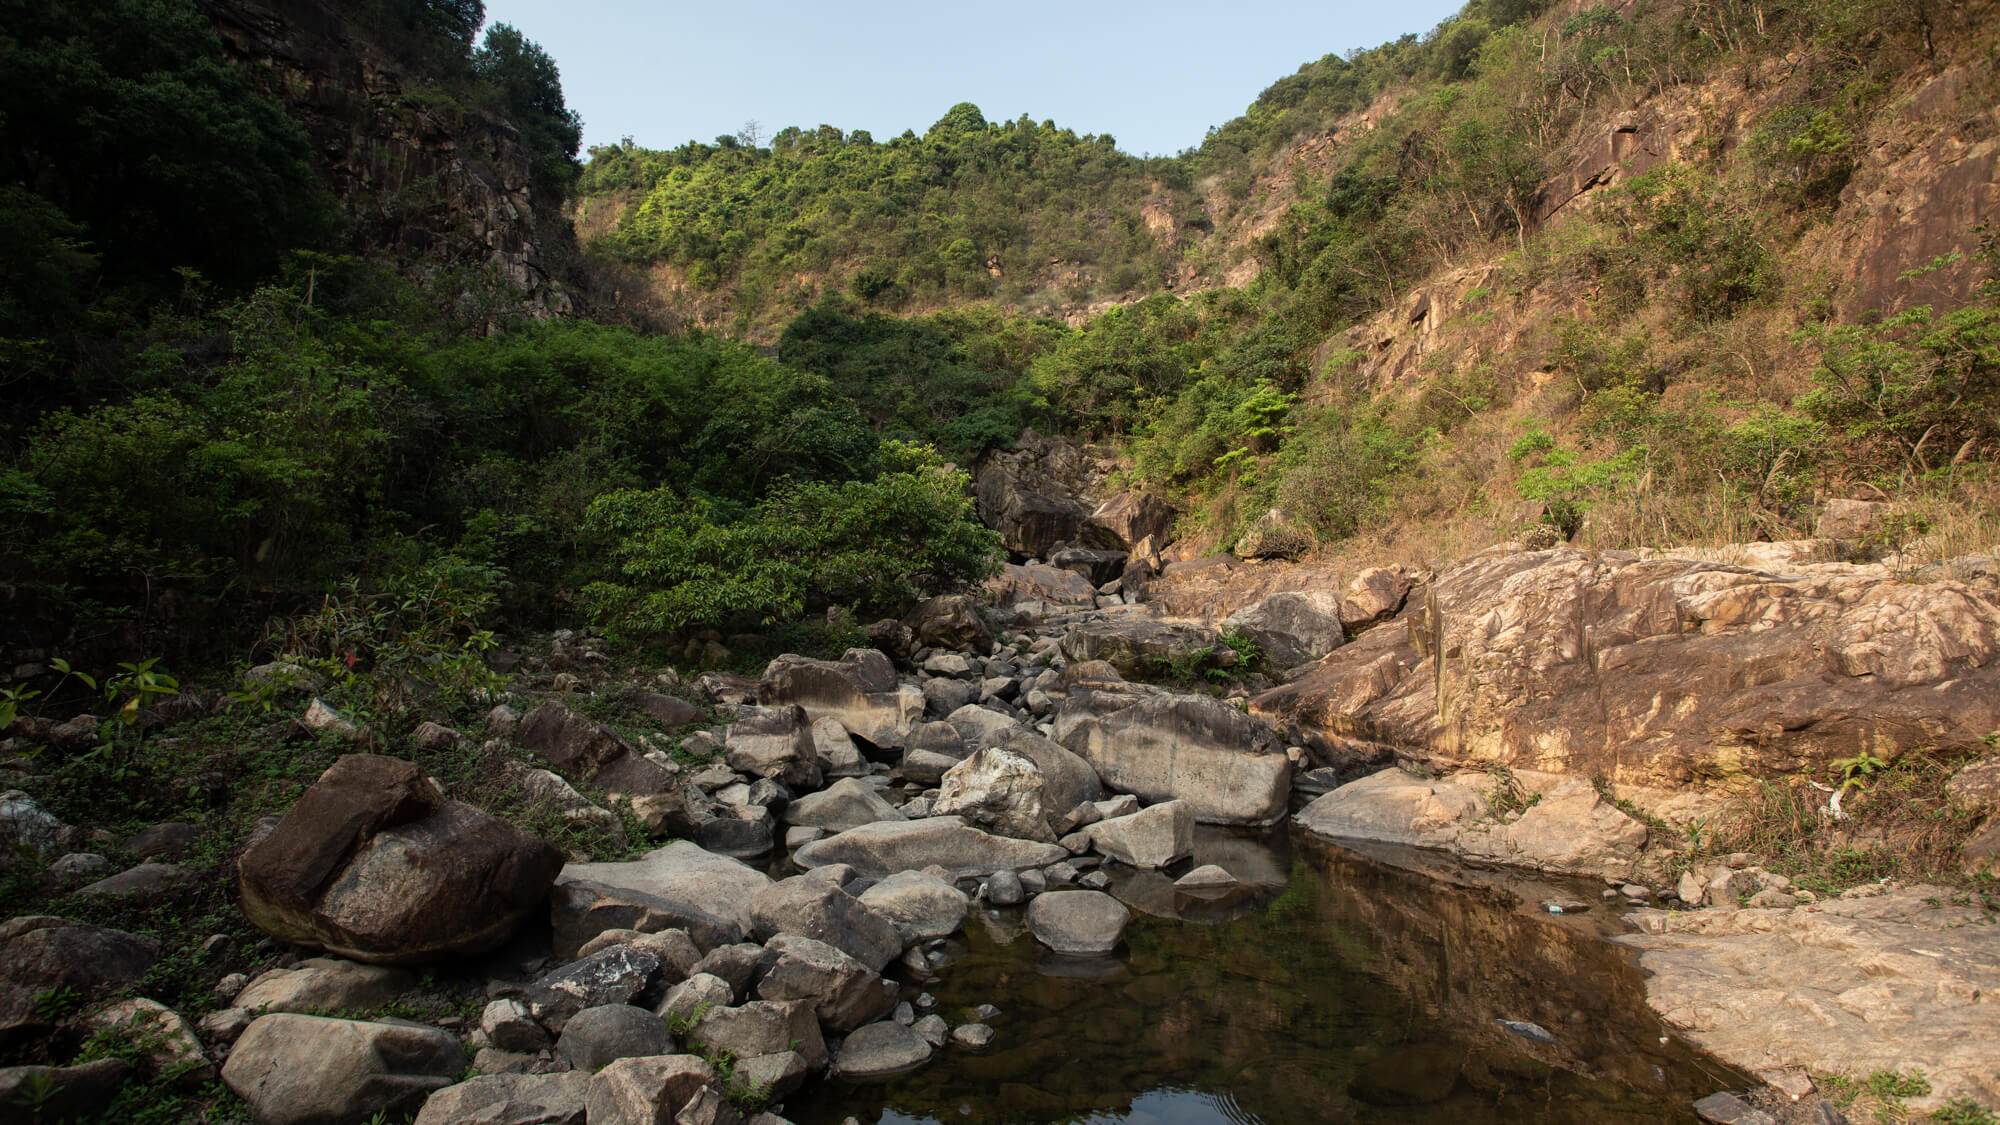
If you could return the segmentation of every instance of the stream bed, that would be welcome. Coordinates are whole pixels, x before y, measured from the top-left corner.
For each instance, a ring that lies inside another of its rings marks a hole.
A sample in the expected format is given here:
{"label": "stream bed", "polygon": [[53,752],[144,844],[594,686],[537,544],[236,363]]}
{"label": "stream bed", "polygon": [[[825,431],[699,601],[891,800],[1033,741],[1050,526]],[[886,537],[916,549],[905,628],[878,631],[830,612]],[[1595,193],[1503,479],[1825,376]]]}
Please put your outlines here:
{"label": "stream bed", "polygon": [[[799,1125],[835,1125],[851,1115],[864,1125],[1037,1125],[1056,1122],[1147,1125],[1319,1125],[1326,1122],[1693,1122],[1693,1099],[1747,1082],[1672,1035],[1643,1004],[1643,977],[1629,956],[1600,938],[1619,928],[1594,883],[1559,883],[1467,869],[1428,852],[1341,847],[1281,828],[1264,837],[1203,829],[1193,864],[1218,863],[1246,884],[1224,899],[1192,899],[1157,872],[1115,871],[1113,890],[1135,913],[1115,956],[1080,960],[1051,955],[1025,931],[1024,910],[974,906],[946,964],[931,978],[904,986],[906,1000],[928,991],[954,1027],[982,1003],[998,1006],[992,1045],[978,1054],[949,1045],[920,1069],[876,1083],[820,1081],[787,1097],[783,1112]],[[1552,919],[1537,905],[1552,894],[1589,901],[1590,911]]]}

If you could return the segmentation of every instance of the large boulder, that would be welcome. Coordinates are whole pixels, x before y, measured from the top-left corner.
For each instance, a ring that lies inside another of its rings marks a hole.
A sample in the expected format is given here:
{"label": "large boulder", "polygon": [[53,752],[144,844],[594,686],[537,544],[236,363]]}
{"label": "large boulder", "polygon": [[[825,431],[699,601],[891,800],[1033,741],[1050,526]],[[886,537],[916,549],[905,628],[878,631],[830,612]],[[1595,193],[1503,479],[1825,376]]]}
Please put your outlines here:
{"label": "large boulder", "polygon": [[1162,547],[1171,542],[1175,517],[1174,509],[1163,499],[1150,493],[1126,492],[1111,497],[1099,504],[1090,516],[1091,523],[1109,534],[1117,549],[1135,553],[1138,545],[1150,538],[1156,547]]}
{"label": "large boulder", "polygon": [[590,1075],[574,1071],[547,1074],[501,1074],[480,1076],[432,1093],[417,1116],[414,1125],[584,1125],[586,1118],[585,1101]]}
{"label": "large boulder", "polygon": [[1343,625],[1338,617],[1324,612],[1309,596],[1288,592],[1273,594],[1225,619],[1222,629],[1243,635],[1256,643],[1272,668],[1289,669],[1319,658],[1340,647],[1344,639]]}
{"label": "large boulder", "polygon": [[1069,858],[1069,853],[1058,845],[996,836],[970,826],[957,816],[938,816],[917,820],[870,824],[809,843],[794,853],[794,862],[807,869],[834,864],[847,864],[861,874],[880,878],[896,872],[941,867],[951,878],[982,877],[1002,869],[1019,870],[1043,866]]}
{"label": "large boulder", "polygon": [[905,871],[892,874],[864,890],[859,897],[863,904],[895,925],[906,944],[949,936],[962,926],[969,904],[968,897],[949,882],[921,871]]}
{"label": "large boulder", "polygon": [[1164,867],[1193,854],[1196,819],[1195,811],[1187,802],[1175,800],[1151,806],[1133,814],[1101,820],[1087,828],[1092,845],[1106,856],[1135,867],[1148,869]]}
{"label": "large boulder", "polygon": [[1049,825],[1049,811],[1044,804],[1044,782],[1039,768],[1028,757],[995,747],[979,750],[944,773],[933,811],[938,814],[957,815],[1000,835],[1054,843],[1056,837]]}
{"label": "large boulder", "polygon": [[920,688],[898,685],[888,656],[874,649],[851,649],[838,661],[817,660],[792,654],[780,655],[768,665],[758,688],[758,703],[765,708],[800,706],[811,720],[835,719],[852,734],[879,745],[894,744],[922,717],[924,701]]}
{"label": "large boulder", "polygon": [[910,629],[918,645],[960,652],[990,653],[993,649],[992,635],[979,610],[978,602],[965,595],[942,595],[920,602],[904,619],[902,623]]}
{"label": "large boulder", "polygon": [[155,939],[49,916],[30,915],[0,921],[0,1040],[53,1023],[41,1002],[44,998],[67,991],[81,1002],[93,1002],[139,982],[160,956],[160,943]]}
{"label": "large boulder", "polygon": [[658,764],[646,759],[618,733],[556,702],[541,705],[521,720],[514,736],[519,744],[543,757],[554,771],[571,780],[593,782],[613,792],[634,796],[657,793],[672,787],[674,775]]}
{"label": "large boulder", "polygon": [[132,1076],[133,1066],[123,1058],[109,1057],[65,1067],[30,1065],[0,1068],[0,1108],[0,1121],[37,1125],[44,1121],[98,1121]]}
{"label": "large boulder", "polygon": [[1050,565],[1083,576],[1095,588],[1118,579],[1122,576],[1130,556],[1126,551],[1108,551],[1085,548],[1067,548],[1053,553],[1049,560]]}
{"label": "large boulder", "polygon": [[979,516],[984,524],[1000,532],[1004,548],[1023,557],[1045,557],[1058,547],[1081,541],[1085,546],[1117,546],[1106,529],[1090,525],[1091,506],[1082,499],[1094,483],[1095,474],[1087,456],[1075,446],[1059,439],[1045,438],[1031,431],[1023,431],[1012,450],[994,450],[982,455],[974,468],[974,495]]}
{"label": "large boulder", "polygon": [[1889,760],[1919,746],[1945,757],[1983,754],[1986,735],[2000,727],[2000,607],[1992,595],[1949,578],[1913,583],[1881,567],[1808,563],[1779,574],[1704,560],[1567,549],[1531,552],[1500,548],[1475,556],[1442,575],[1403,609],[1400,624],[1376,627],[1325,659],[1305,677],[1253,700],[1253,711],[1291,727],[1383,745],[1432,762],[1604,777],[1615,784],[1674,790],[1701,781],[1812,771],[1865,752]]}
{"label": "large boulder", "polygon": [[653,1056],[674,1053],[675,1047],[667,1021],[647,1010],[627,1003],[613,1003],[581,1009],[564,1023],[556,1048],[556,1055],[578,1070],[591,1074],[619,1058]]}
{"label": "large boulder", "polygon": [[1030,930],[1036,939],[1057,953],[1082,956],[1108,954],[1114,950],[1130,918],[1129,909],[1110,895],[1090,890],[1071,890],[1040,894],[1029,905],[1027,919]]}
{"label": "large boulder", "polygon": [[607,929],[632,929],[651,932],[673,928],[686,929],[699,947],[708,949],[737,942],[754,927],[748,905],[757,893],[772,884],[769,877],[739,861],[712,853],[689,841],[676,841],[629,862],[572,864],[562,869],[550,899],[557,956],[574,956],[584,943]]}
{"label": "large boulder", "polygon": [[404,963],[487,950],[503,942],[529,913],[540,909],[562,863],[560,853],[540,839],[470,806],[450,800],[411,763],[374,755],[349,755],[331,766],[270,832],[247,849],[238,864],[242,906],[251,921],[275,937],[365,962]]}
{"label": "large boulder", "polygon": [[592,1125],[669,1125],[700,1091],[719,1080],[713,1065],[695,1055],[664,1055],[619,1059],[589,1078],[585,1096],[586,1120]]}
{"label": "large boulder", "polygon": [[749,1058],[795,1051],[814,1069],[825,1067],[829,1055],[821,1034],[813,1003],[806,1000],[772,1001],[760,1000],[733,1007],[710,1008],[695,1021],[688,1038],[703,1044],[712,1052],[729,1052],[737,1058]]}
{"label": "large boulder", "polygon": [[[1057,740],[1091,764],[1109,789],[1134,794],[1147,802],[1185,800],[1201,822],[1234,825],[1269,825],[1284,816],[1290,791],[1291,763],[1268,730],[1225,702],[1206,696],[1164,694],[1135,697],[1081,690],[1073,692],[1056,715]],[[1118,705],[1106,714],[1093,705],[1102,697]]]}
{"label": "large boulder", "polygon": [[897,986],[836,947],[806,936],[780,933],[771,938],[765,948],[763,971],[755,988],[759,999],[771,1001],[809,1000],[817,1019],[827,1028],[841,1033],[886,1015],[896,1002]]}
{"label": "large boulder", "polygon": [[248,1104],[254,1116],[262,1125],[322,1125],[329,1122],[364,1122],[375,1115],[400,1116],[416,1112],[433,1092],[453,1084],[465,1068],[465,1056],[457,1038],[439,1029],[406,1024],[371,1023],[283,1013],[263,1016],[249,1025],[232,1049],[221,1073],[225,1084]]}
{"label": "large boulder", "polygon": [[1096,588],[1087,575],[1045,564],[1005,564],[1000,574],[987,580],[983,587],[999,606],[1009,607],[1028,602],[1037,602],[1045,605],[1090,607],[1096,604]]}
{"label": "large boulder", "polygon": [[1147,677],[1179,669],[1193,669],[1215,661],[1220,653],[1228,651],[1214,628],[1194,622],[1169,622],[1145,619],[1122,619],[1080,623],[1070,629],[1061,640],[1061,652],[1072,663],[1103,660],[1129,677]]}
{"label": "large boulder", "polygon": [[382,965],[370,965],[330,958],[312,958],[288,969],[273,969],[254,978],[230,1003],[255,1014],[277,1011],[308,1011],[339,1012],[383,1007],[418,984],[413,972]]}
{"label": "large boulder", "polygon": [[844,778],[824,790],[797,799],[787,806],[783,818],[787,824],[821,828],[833,833],[880,821],[896,821],[908,819],[904,813],[884,799],[876,787],[859,778]]}
{"label": "large boulder", "polygon": [[861,1028],[846,1038],[833,1062],[833,1073],[845,1079],[877,1079],[912,1069],[928,1061],[934,1049],[925,1038],[909,1027],[894,1021],[881,1021]]}
{"label": "large boulder", "polygon": [[781,880],[758,894],[750,904],[757,938],[767,941],[778,934],[794,934],[830,944],[877,973],[903,951],[903,941],[895,925],[828,880],[802,875]]}
{"label": "large boulder", "polygon": [[804,709],[794,704],[778,707],[744,708],[728,730],[724,741],[726,761],[730,768],[742,773],[776,780],[797,790],[817,789],[822,780],[809,717]]}
{"label": "large boulder", "polygon": [[1349,630],[1358,630],[1390,616],[1400,610],[1412,586],[1411,580],[1399,570],[1378,567],[1362,571],[1349,583],[1341,600],[1338,615],[1342,626]]}

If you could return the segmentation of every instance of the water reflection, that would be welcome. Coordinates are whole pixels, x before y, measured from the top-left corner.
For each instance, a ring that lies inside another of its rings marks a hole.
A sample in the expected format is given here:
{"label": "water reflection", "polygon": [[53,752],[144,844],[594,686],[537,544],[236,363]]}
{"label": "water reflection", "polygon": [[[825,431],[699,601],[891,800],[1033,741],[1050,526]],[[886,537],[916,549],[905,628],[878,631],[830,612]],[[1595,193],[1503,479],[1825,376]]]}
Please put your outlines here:
{"label": "water reflection", "polygon": [[[1689,1122],[1689,1102],[1733,1080],[1670,1038],[1643,1007],[1641,976],[1622,953],[1577,926],[1535,916],[1506,881],[1452,873],[1450,882],[1311,839],[1259,841],[1208,832],[1194,863],[1219,863],[1246,883],[1223,897],[1187,896],[1159,873],[1119,872],[1112,888],[1137,912],[1116,957],[1080,960],[1051,956],[1025,933],[1017,911],[982,911],[967,924],[964,956],[924,985],[954,1025],[981,1003],[997,1005],[994,1043],[982,1054],[950,1049],[926,1067],[873,1086],[823,1082],[789,1098],[784,1113],[802,1125],[831,1125],[852,1114],[864,1123],[1180,1125],[1318,1125],[1323,1122]],[[1538,1025],[1551,1041],[1534,1041],[1498,1021]]]}

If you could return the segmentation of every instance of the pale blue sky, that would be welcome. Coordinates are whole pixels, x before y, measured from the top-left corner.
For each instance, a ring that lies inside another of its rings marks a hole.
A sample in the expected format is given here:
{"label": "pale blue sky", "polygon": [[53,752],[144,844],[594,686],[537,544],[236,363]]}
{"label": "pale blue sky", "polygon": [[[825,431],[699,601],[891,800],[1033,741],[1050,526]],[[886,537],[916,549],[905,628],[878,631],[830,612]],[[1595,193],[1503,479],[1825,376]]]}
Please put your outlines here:
{"label": "pale blue sky", "polygon": [[868,129],[878,140],[926,128],[959,101],[973,101],[991,121],[1027,115],[1086,133],[1111,133],[1127,153],[1168,155],[1199,144],[1207,130],[1241,113],[1264,87],[1320,56],[1427,31],[1459,8],[1461,0],[1408,0],[1386,3],[1238,0],[1234,3],[1159,2],[1145,5],[1031,0],[993,9],[901,0],[852,5],[775,0],[666,5],[628,0],[487,0],[488,21],[511,22],[559,63],[567,103],[584,117],[587,145],[614,143],[627,134],[646,147],[663,148],[734,132],[754,118],[766,136],[787,125]]}

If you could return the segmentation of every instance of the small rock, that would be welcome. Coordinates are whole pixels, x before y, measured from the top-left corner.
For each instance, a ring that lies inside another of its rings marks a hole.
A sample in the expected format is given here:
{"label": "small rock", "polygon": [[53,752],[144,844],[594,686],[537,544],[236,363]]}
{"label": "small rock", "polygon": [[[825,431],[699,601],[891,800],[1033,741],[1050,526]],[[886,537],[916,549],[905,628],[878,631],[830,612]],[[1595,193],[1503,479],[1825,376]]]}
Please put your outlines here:
{"label": "small rock", "polygon": [[1024,890],[1020,876],[1011,869],[1002,869],[989,876],[983,884],[987,901],[996,906],[1013,906],[1023,902]]}
{"label": "small rock", "polygon": [[981,1023],[971,1023],[954,1028],[951,1033],[951,1041],[956,1045],[967,1049],[978,1050],[987,1047],[994,1037],[993,1029]]}
{"label": "small rock", "polygon": [[1696,1101],[1692,1107],[1700,1118],[1715,1125],[1776,1125],[1775,1119],[1768,1114],[1751,1106],[1735,1096],[1726,1092],[1718,1092]]}
{"label": "small rock", "polygon": [[926,1040],[932,1048],[942,1047],[949,1037],[949,1024],[940,1016],[934,1013],[920,1017],[910,1028]]}

